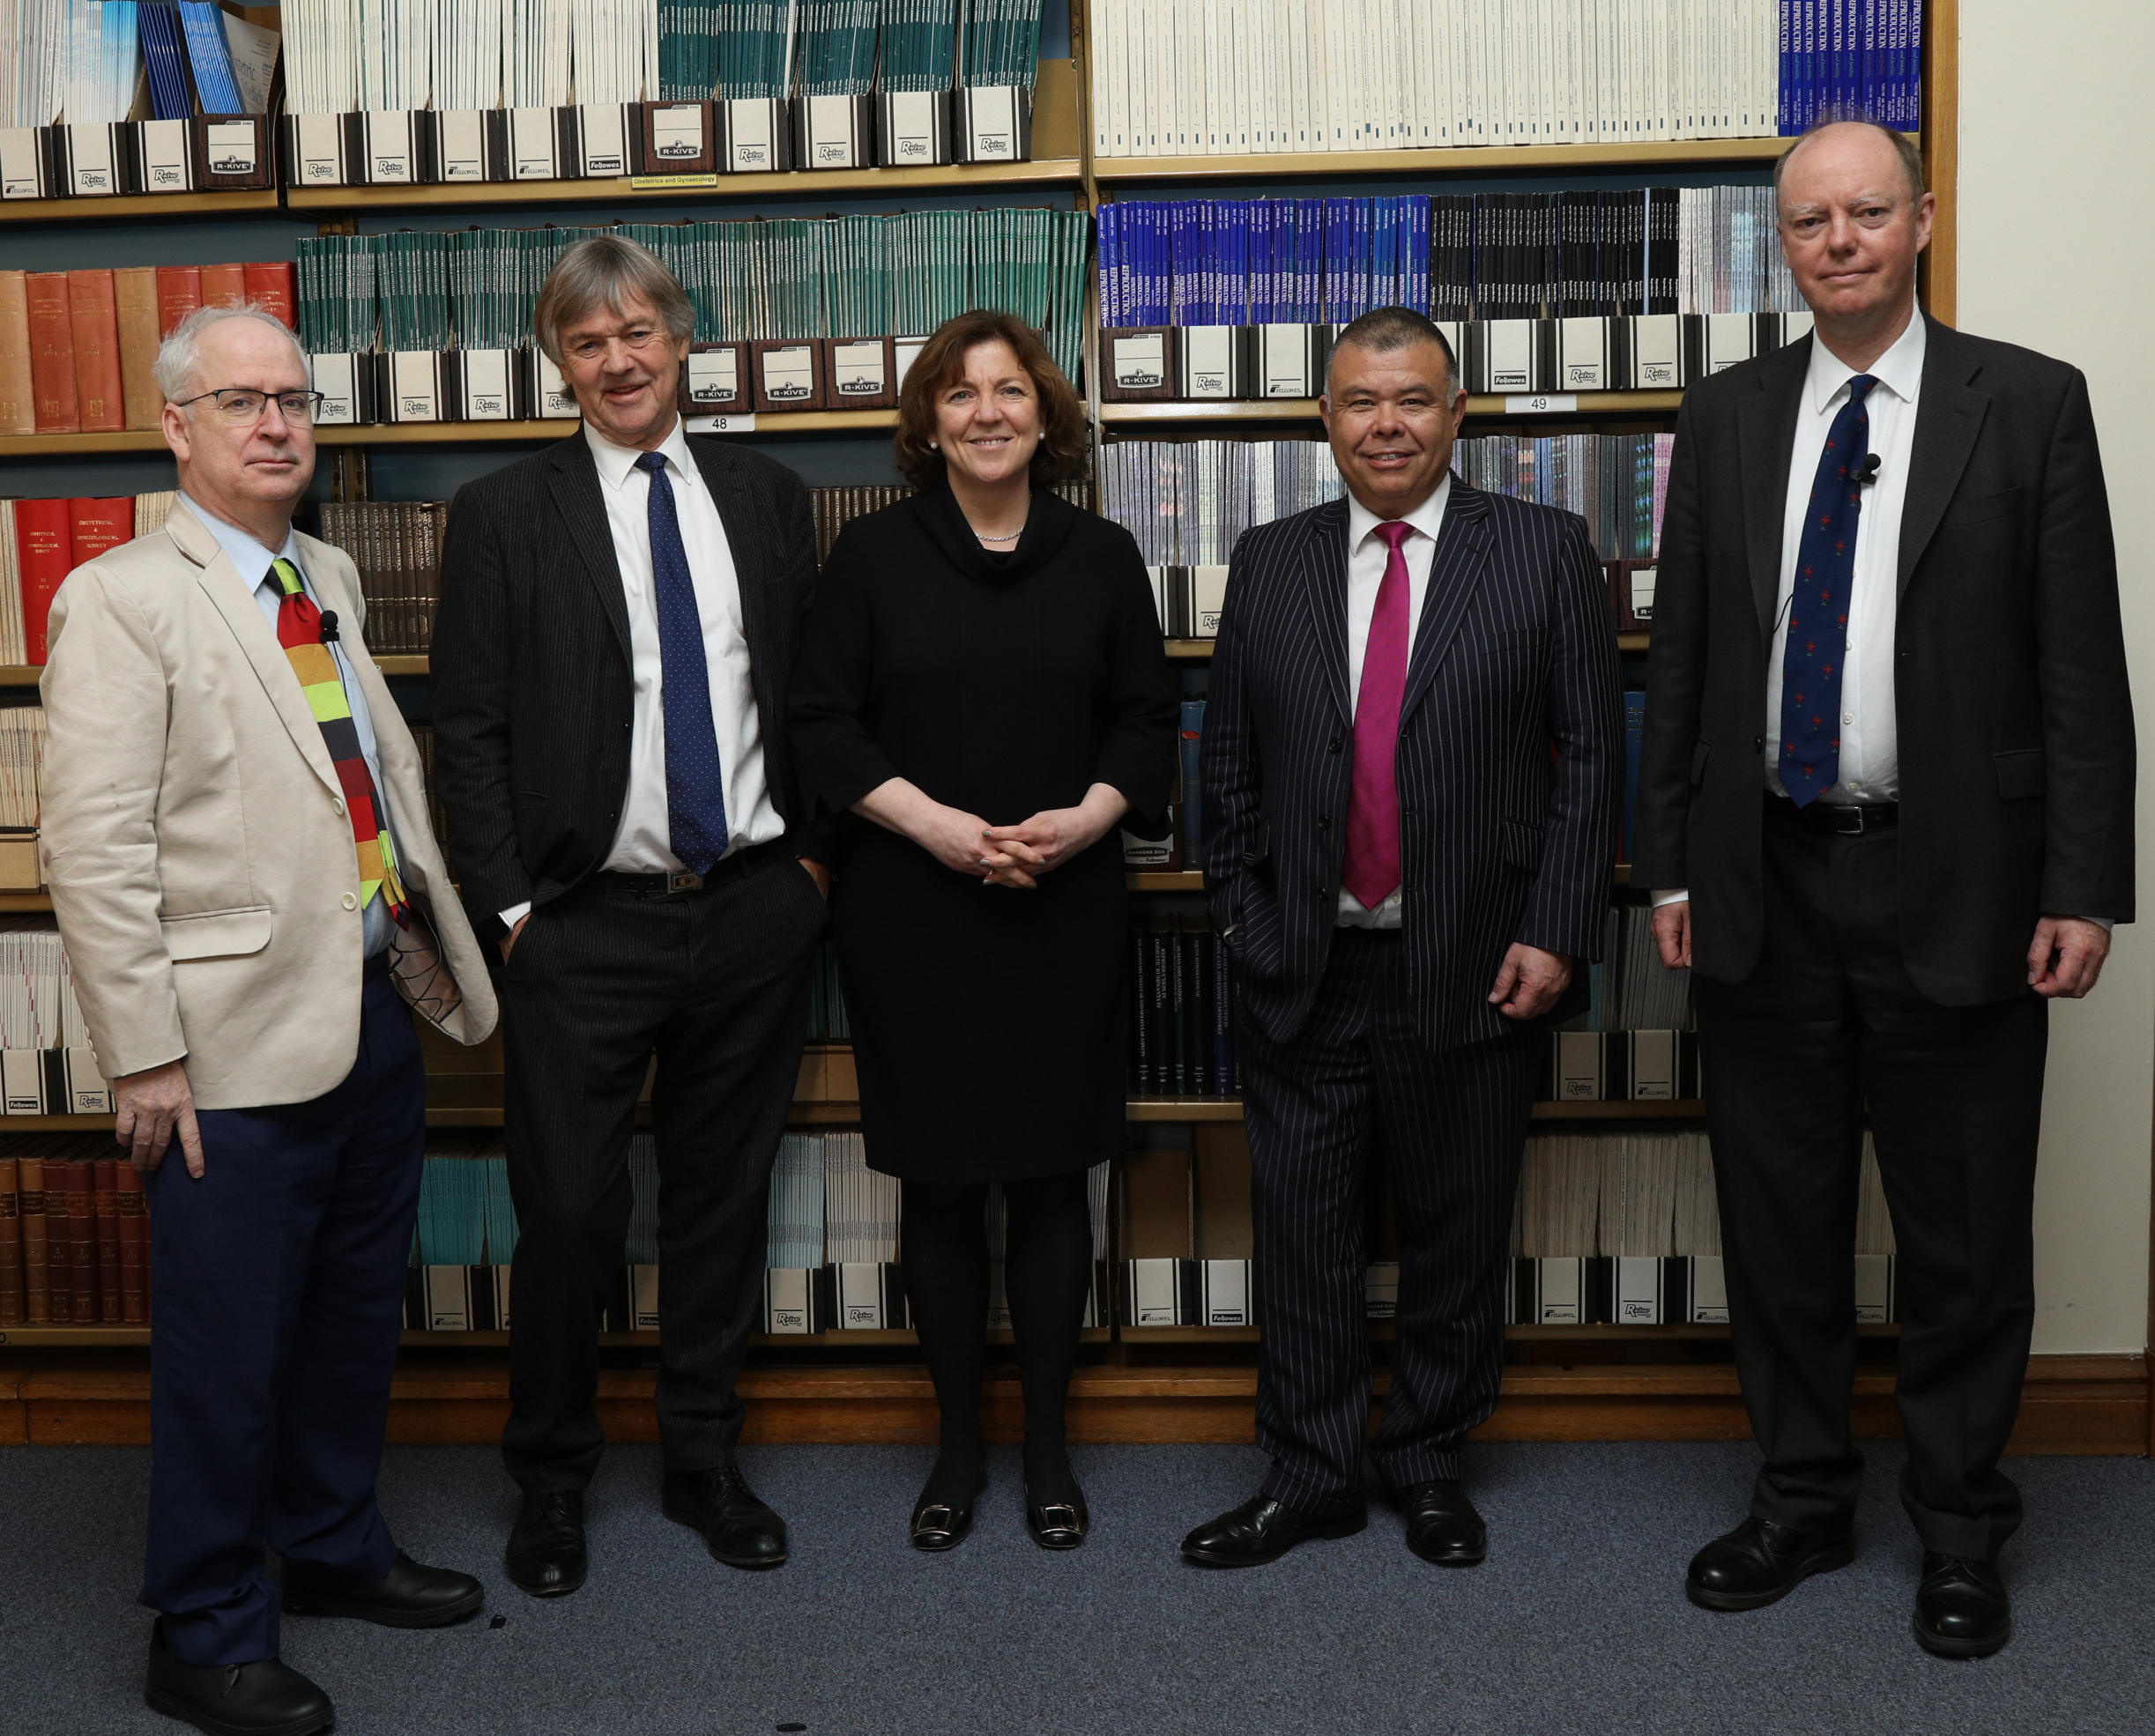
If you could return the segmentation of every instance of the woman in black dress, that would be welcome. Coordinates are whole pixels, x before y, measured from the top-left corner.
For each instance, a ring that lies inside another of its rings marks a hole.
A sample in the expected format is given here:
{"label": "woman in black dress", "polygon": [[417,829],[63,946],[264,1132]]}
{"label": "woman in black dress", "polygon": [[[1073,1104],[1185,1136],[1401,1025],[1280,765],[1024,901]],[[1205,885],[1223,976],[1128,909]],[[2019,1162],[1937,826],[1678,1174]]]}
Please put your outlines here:
{"label": "woman in black dress", "polygon": [[1065,1449],[1064,1409],[1093,1262],[1086,1171],[1119,1149],[1125,1117],[1126,897],[1117,827],[1126,814],[1156,817],[1170,798],[1175,766],[1176,697],[1143,560],[1129,533],[1051,493],[1084,450],[1083,412],[1036,334],[1013,315],[977,311],[946,323],[922,350],[903,382],[895,456],[918,495],[847,525],[828,561],[794,669],[791,723],[802,789],[821,815],[843,817],[831,907],[854,1042],[868,1163],[903,1180],[902,1247],[907,1296],[941,1408],[941,1450],[912,1515],[916,1547],[945,1549],[963,1539],[985,1472],[979,1424],[988,1296],[987,1186],[1001,1182],[1007,1205],[1006,1283],[1024,1396],[1026,1521],[1043,1547],[1081,1543],[1089,1517]]}

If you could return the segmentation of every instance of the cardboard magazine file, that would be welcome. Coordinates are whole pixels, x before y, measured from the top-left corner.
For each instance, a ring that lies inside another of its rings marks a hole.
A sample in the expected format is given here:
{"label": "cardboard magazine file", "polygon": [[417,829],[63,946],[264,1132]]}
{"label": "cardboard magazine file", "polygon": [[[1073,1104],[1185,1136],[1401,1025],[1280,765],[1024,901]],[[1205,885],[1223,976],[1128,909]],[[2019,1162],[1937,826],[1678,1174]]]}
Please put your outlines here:
{"label": "cardboard magazine file", "polygon": [[449,353],[455,365],[454,419],[464,421],[505,421],[518,419],[518,373],[513,351],[503,348],[457,350]]}
{"label": "cardboard magazine file", "polygon": [[1177,381],[1176,360],[1178,333],[1172,326],[1106,328],[1101,331],[1102,398],[1107,401],[1170,401],[1175,397]]}
{"label": "cardboard magazine file", "polygon": [[826,407],[821,343],[815,339],[757,340],[752,344],[754,409],[760,413],[819,410]]}
{"label": "cardboard magazine file", "polygon": [[562,162],[569,175],[575,178],[619,178],[632,174],[642,151],[640,104],[586,104],[561,109],[563,142]]}
{"label": "cardboard magazine file", "polygon": [[1608,580],[1615,627],[1617,632],[1647,631],[1651,629],[1658,560],[1611,560],[1602,563]]}
{"label": "cardboard magazine file", "polygon": [[59,143],[53,127],[0,127],[0,199],[41,199],[59,196],[55,190],[63,185],[57,164]]}
{"label": "cardboard magazine file", "polygon": [[346,163],[358,171],[351,179],[358,184],[398,186],[427,184],[438,180],[435,117],[431,111],[368,111],[347,117]]}
{"label": "cardboard magazine file", "polygon": [[[207,190],[265,189],[275,184],[271,153],[272,123],[269,116],[255,115],[204,115],[195,116],[187,122],[197,189]],[[167,123],[146,122],[137,130],[146,136],[148,128]],[[167,190],[145,186],[145,190]]]}
{"label": "cardboard magazine file", "polygon": [[1177,339],[1176,397],[1185,401],[1238,400],[1249,397],[1257,347],[1257,328],[1245,326],[1203,325],[1179,328]]}
{"label": "cardboard magazine file", "polygon": [[710,174],[718,168],[717,131],[711,101],[649,101],[637,105],[640,157],[637,172],[647,174]]}
{"label": "cardboard magazine file", "polygon": [[1662,390],[1681,389],[1692,378],[1687,365],[1683,316],[1671,314],[1628,315],[1625,345],[1628,369],[1627,388],[1636,390]]}
{"label": "cardboard magazine file", "polygon": [[683,363],[682,413],[688,415],[729,415],[753,412],[749,345],[739,343],[695,343]]}
{"label": "cardboard magazine file", "polygon": [[829,338],[822,340],[826,401],[831,409],[886,409],[896,406],[897,394],[894,346],[889,337],[858,338]]}
{"label": "cardboard magazine file", "polygon": [[853,95],[805,95],[792,103],[793,165],[803,169],[837,170],[865,168],[874,165],[873,136],[875,101],[870,94]]}
{"label": "cardboard magazine file", "polygon": [[435,422],[453,419],[454,352],[393,352],[385,356],[389,389],[382,396],[383,420],[394,424]]}
{"label": "cardboard magazine file", "polygon": [[1631,329],[1628,320],[1620,317],[1570,317],[1557,321],[1556,389],[1565,393],[1609,391],[1629,389],[1631,376],[1625,345]]}
{"label": "cardboard magazine file", "polygon": [[472,109],[439,112],[436,120],[440,179],[445,184],[476,183],[509,179],[508,153],[508,118],[505,111]]}
{"label": "cardboard magazine file", "polygon": [[886,167],[944,166],[955,160],[954,136],[955,93],[947,89],[925,92],[886,92],[877,97],[876,161]]}
{"label": "cardboard magazine file", "polygon": [[1557,321],[1520,318],[1468,322],[1466,326],[1465,382],[1468,392],[1492,395],[1539,393],[1552,390],[1557,369]]}
{"label": "cardboard magazine file", "polygon": [[728,99],[715,104],[718,123],[719,174],[762,173],[791,169],[792,135],[789,112],[791,105],[784,99]]}
{"label": "cardboard magazine file", "polygon": [[521,107],[506,111],[509,158],[509,178],[515,181],[546,181],[564,178],[563,115],[574,112],[543,107]]}
{"label": "cardboard magazine file", "polygon": [[1332,326],[1322,323],[1278,323],[1255,327],[1257,352],[1253,396],[1264,399],[1302,399],[1316,397],[1324,390],[1325,374],[1335,333]]}
{"label": "cardboard magazine file", "polygon": [[43,887],[37,842],[37,831],[33,828],[0,830],[0,892],[36,892]]}
{"label": "cardboard magazine file", "polygon": [[122,137],[127,123],[66,124],[54,129],[59,138],[63,160],[57,182],[62,197],[101,197],[128,192],[124,170],[130,154]]}
{"label": "cardboard magazine file", "polygon": [[376,404],[375,358],[368,352],[318,352],[309,357],[314,389],[323,394],[323,403],[316,419],[317,426],[349,426],[372,424],[379,419]]}
{"label": "cardboard magazine file", "polygon": [[1028,87],[1016,86],[965,87],[956,92],[954,146],[958,161],[969,163],[1007,163],[1029,160],[1031,152],[1032,93]]}
{"label": "cardboard magazine file", "polygon": [[354,184],[361,181],[356,171],[361,158],[354,124],[360,117],[348,115],[300,114],[285,115],[279,123],[286,185],[292,187],[328,187]]}

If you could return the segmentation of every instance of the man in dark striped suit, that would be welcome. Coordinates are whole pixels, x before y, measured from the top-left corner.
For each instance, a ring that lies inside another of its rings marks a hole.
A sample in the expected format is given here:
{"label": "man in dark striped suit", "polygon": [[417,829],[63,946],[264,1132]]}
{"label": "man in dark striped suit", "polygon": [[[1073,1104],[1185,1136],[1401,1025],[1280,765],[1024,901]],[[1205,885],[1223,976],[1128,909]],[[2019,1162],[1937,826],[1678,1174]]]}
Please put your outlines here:
{"label": "man in dark striped suit", "polygon": [[1252,530],[1236,549],[1215,656],[1202,753],[1204,864],[1213,915],[1234,964],[1244,1092],[1253,1165],[1257,1312],[1263,1336],[1257,1429],[1274,1464],[1259,1495],[1187,1536],[1185,1558],[1206,1566],[1260,1565],[1311,1537],[1345,1537],[1365,1524],[1361,1457],[1371,1394],[1364,1302],[1365,1174],[1381,1158],[1397,1210],[1401,1254],[1395,1373],[1371,1452],[1416,1554],[1440,1566],[1474,1566],[1485,1556],[1485,1527],[1460,1485],[1461,1441],[1494,1407],[1501,1366],[1501,1302],[1512,1198],[1549,1014],[1568,998],[1577,961],[1598,954],[1615,851],[1622,760],[1616,649],[1601,574],[1580,518],[1469,488],[1448,471],[1466,402],[1450,346],[1423,315],[1395,307],[1362,316],[1340,335],[1321,409],[1349,498]]}

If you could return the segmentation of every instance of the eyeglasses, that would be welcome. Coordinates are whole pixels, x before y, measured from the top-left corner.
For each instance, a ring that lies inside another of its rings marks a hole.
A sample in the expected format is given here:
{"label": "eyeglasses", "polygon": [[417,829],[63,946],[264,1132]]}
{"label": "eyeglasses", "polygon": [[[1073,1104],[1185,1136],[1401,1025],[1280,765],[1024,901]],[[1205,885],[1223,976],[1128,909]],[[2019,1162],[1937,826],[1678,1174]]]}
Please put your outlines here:
{"label": "eyeglasses", "polygon": [[273,397],[285,421],[294,424],[311,424],[326,396],[319,391],[296,391],[271,394],[252,389],[228,388],[212,390],[185,400],[174,401],[177,408],[207,398],[214,400],[220,416],[234,426],[249,425],[260,419]]}

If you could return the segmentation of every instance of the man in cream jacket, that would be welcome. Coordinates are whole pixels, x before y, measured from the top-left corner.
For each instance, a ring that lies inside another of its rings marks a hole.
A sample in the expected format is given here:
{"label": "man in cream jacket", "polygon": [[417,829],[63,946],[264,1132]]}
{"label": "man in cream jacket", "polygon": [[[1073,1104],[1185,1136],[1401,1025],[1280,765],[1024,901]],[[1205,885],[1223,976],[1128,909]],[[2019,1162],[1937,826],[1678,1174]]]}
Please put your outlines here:
{"label": "man in cream jacket", "polygon": [[[425,1146],[423,1076],[412,1010],[457,1042],[478,1042],[496,1021],[487,974],[432,836],[416,747],[361,640],[364,608],[355,569],[344,553],[290,528],[313,471],[315,393],[295,338],[261,309],[226,307],[196,312],[164,343],[156,367],[182,491],[165,527],[76,569],[55,599],[42,694],[50,729],[41,790],[45,872],[93,1042],[116,1097],[118,1139],[145,1174],[152,1221],[152,1468],[144,1603],[160,1613],[151,1642],[147,1703],[209,1732],[308,1734],[332,1723],[327,1695],[279,1660],[279,1608],[411,1627],[439,1626],[477,1612],[484,1589],[468,1575],[420,1566],[398,1550],[374,1497]],[[282,1557],[281,1584],[267,1576],[267,1551]]]}

